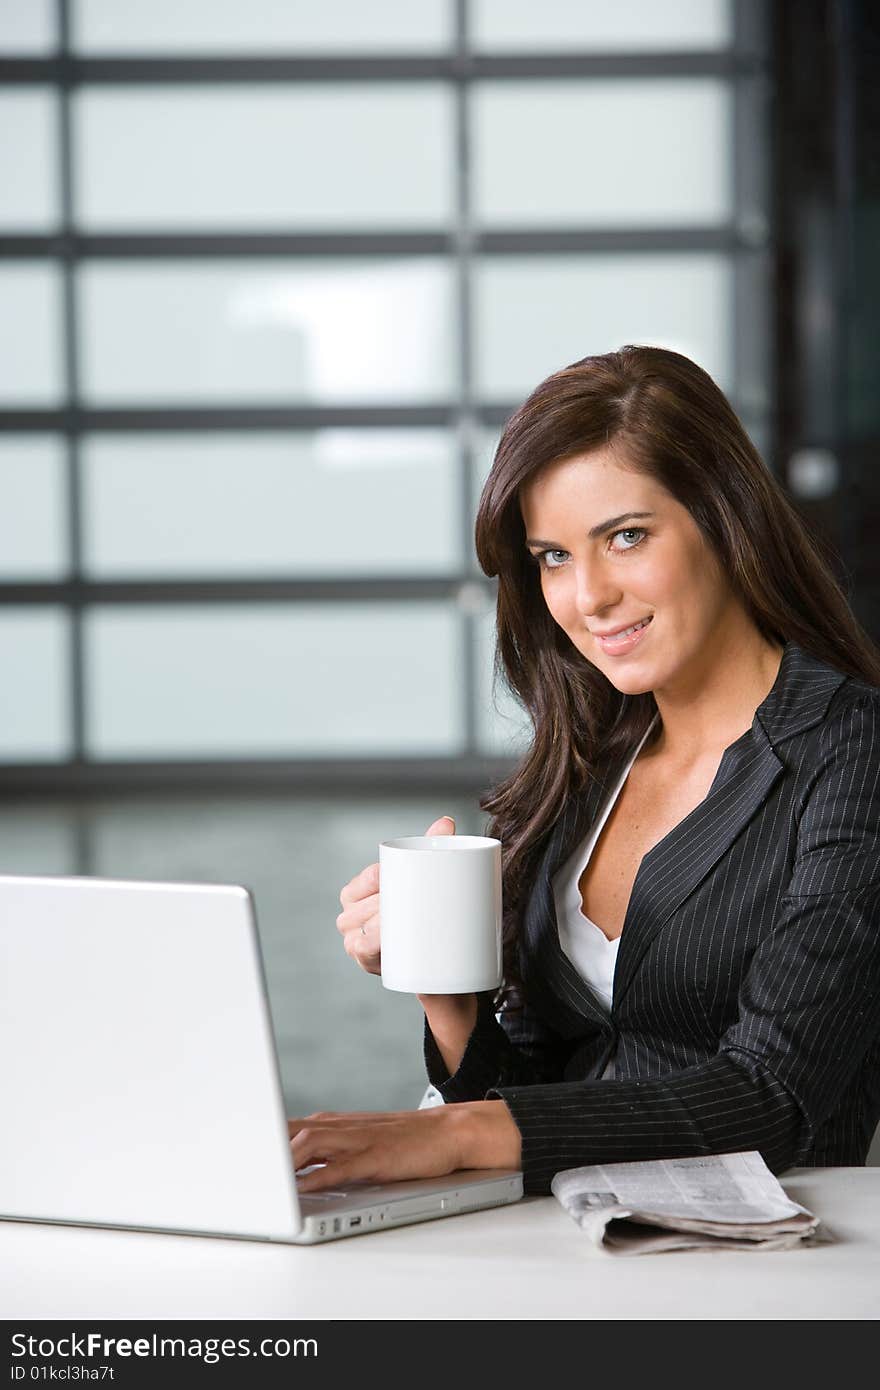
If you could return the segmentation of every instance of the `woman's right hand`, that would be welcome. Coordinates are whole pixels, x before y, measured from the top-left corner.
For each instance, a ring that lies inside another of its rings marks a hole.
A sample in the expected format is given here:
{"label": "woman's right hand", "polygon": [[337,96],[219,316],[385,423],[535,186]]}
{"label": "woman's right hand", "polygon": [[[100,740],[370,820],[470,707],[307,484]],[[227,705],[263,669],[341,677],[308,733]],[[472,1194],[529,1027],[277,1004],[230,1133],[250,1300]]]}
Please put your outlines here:
{"label": "woman's right hand", "polygon": [[[379,862],[367,866],[343,887],[339,896],[343,909],[335,921],[342,936],[346,952],[367,972],[373,974],[381,974],[380,914],[379,909]],[[455,822],[450,816],[444,816],[432,823],[424,834],[430,836],[455,834]]]}

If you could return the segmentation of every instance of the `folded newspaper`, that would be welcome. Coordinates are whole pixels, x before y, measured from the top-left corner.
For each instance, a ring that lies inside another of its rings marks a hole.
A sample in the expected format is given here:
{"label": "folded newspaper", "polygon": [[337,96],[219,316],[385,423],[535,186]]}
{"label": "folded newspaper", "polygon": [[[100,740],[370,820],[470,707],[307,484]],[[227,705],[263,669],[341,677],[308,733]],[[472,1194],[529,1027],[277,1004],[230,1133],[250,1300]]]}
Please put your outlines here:
{"label": "folded newspaper", "polygon": [[757,1151],[730,1154],[582,1167],[558,1172],[551,1182],[551,1191],[598,1248],[609,1253],[626,1255],[674,1250],[708,1249],[773,1250],[790,1249],[812,1238],[820,1223],[810,1211],[790,1200]]}

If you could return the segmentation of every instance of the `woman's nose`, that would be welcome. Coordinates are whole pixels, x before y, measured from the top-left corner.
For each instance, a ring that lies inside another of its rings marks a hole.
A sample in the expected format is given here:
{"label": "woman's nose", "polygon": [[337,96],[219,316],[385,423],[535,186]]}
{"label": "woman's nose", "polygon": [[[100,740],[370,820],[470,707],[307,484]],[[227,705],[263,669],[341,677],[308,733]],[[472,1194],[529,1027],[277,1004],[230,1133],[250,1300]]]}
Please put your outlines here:
{"label": "woman's nose", "polygon": [[584,563],[576,564],[575,571],[576,582],[575,601],[579,613],[585,617],[591,617],[603,611],[620,599],[621,595],[619,586],[601,565]]}

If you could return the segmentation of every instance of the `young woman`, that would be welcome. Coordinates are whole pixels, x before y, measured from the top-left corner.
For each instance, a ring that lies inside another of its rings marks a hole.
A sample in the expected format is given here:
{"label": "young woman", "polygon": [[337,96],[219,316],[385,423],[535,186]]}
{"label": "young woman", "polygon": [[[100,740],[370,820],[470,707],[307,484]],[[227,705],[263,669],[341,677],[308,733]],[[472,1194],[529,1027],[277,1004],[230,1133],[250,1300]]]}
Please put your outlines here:
{"label": "young woman", "polygon": [[[500,995],[423,996],[427,1074],[448,1104],[412,1113],[313,1116],[289,1122],[296,1166],[324,1163],[301,1180],[306,1191],[348,1180],[430,1176],[462,1167],[522,1167],[526,1192],[546,1192],[555,1171],[582,1164],[759,1149],[770,1167],[863,1163],[880,1114],[880,653],[858,624],[828,565],[712,379],[684,356],[657,348],[631,347],[576,363],[545,380],[507,423],[482,495],[476,526],[477,552],[486,575],[497,576],[498,666],[532,718],[533,742],[513,774],[481,802],[504,849],[505,983]],[[347,951],[366,971],[380,970],[379,867],[373,863],[343,888],[338,923]],[[453,833],[445,817],[427,833]]]}

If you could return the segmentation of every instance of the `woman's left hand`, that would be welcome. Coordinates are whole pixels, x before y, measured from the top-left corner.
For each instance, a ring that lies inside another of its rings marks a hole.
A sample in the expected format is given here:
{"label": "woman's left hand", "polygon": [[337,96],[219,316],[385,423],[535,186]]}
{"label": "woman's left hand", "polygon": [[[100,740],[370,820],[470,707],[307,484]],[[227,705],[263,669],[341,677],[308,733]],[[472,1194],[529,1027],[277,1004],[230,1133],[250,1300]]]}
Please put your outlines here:
{"label": "woman's left hand", "polygon": [[317,1191],[354,1180],[385,1181],[441,1176],[462,1168],[520,1168],[521,1135],[504,1101],[494,1100],[443,1105],[422,1110],[380,1113],[320,1113],[287,1121],[294,1164],[298,1170],[313,1164],[325,1165],[296,1179],[299,1192]]}

